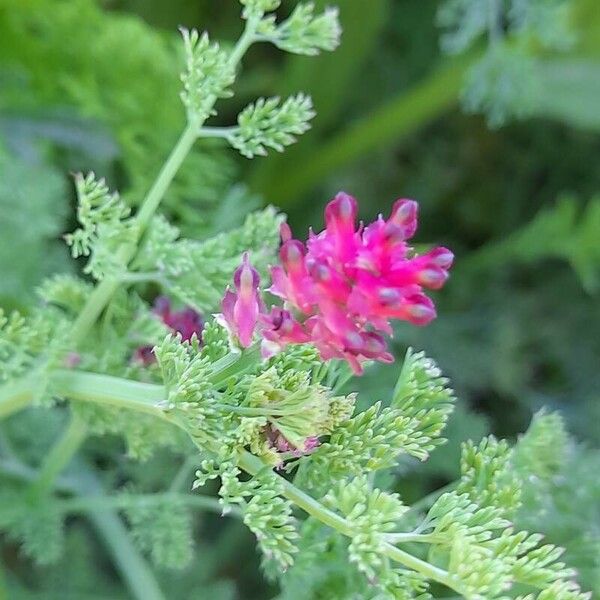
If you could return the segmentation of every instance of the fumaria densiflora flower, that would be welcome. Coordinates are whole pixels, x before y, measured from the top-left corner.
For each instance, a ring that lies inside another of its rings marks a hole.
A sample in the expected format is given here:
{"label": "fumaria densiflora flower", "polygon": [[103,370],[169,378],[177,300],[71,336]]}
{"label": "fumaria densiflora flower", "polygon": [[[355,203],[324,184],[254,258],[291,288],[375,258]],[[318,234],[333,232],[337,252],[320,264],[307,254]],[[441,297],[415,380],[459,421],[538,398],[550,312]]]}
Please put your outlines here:
{"label": "fumaria densiflora flower", "polygon": [[289,344],[310,342],[318,348],[324,360],[335,358],[347,360],[355,373],[362,373],[362,363],[368,360],[389,362],[393,359],[387,348],[385,336],[392,333],[391,320],[398,319],[422,326],[428,323],[437,315],[432,300],[424,293],[424,289],[436,290],[444,285],[453,261],[453,253],[444,247],[438,247],[417,256],[407,242],[416,232],[418,205],[414,200],[400,199],[394,203],[390,217],[386,220],[381,216],[367,227],[356,223],[358,208],[356,199],[341,191],[325,208],[325,229],[316,235],[312,230],[306,243],[292,238],[291,229],[284,223],[281,232],[280,264],[271,267],[271,286],[268,291],[283,300],[283,306],[264,307],[259,288],[260,278],[246,253],[234,276],[235,291],[228,289],[223,300],[221,320],[242,348],[251,345],[255,331],[261,330],[263,353],[268,355]]}

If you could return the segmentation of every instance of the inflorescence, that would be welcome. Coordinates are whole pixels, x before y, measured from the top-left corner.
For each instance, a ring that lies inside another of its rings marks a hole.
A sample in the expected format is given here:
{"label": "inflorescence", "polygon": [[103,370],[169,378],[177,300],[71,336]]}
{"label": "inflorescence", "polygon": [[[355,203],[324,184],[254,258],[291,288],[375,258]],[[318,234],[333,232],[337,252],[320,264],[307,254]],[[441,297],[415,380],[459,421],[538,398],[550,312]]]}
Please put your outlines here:
{"label": "inflorescence", "polygon": [[268,291],[282,300],[284,305],[266,308],[259,289],[261,277],[252,266],[247,253],[234,276],[235,291],[228,289],[223,299],[220,319],[241,347],[252,345],[254,332],[258,330],[263,338],[263,354],[267,356],[290,344],[312,343],[318,348],[324,360],[345,359],[357,375],[363,371],[363,362],[370,360],[390,362],[394,359],[387,349],[384,335],[393,333],[390,320],[397,319],[420,325],[428,324],[436,315],[434,304],[422,289],[440,289],[447,279],[453,260],[453,253],[444,247],[437,247],[422,255],[416,255],[407,242],[416,232],[418,204],[412,200],[402,199],[395,202],[389,219],[379,218],[369,225],[356,227],[358,205],[353,196],[340,192],[325,208],[326,229],[317,234],[310,232],[307,244],[293,238],[287,223],[281,226],[282,245],[279,254],[281,264],[270,267],[272,284]]}

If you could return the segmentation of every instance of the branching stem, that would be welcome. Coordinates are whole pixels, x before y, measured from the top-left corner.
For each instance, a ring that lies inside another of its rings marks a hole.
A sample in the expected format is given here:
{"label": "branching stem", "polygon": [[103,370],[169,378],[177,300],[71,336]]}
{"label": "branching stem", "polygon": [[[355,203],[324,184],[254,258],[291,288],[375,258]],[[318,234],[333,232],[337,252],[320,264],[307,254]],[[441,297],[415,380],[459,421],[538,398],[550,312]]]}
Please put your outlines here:
{"label": "branching stem", "polygon": [[[105,404],[152,415],[185,429],[174,417],[164,410],[167,394],[164,386],[142,383],[104,375],[59,369],[52,377],[53,389],[59,394],[72,400]],[[94,511],[91,515],[112,551],[116,561],[138,597],[160,600],[162,594],[143,560],[131,548],[131,543],[121,522],[115,515],[104,509],[129,507],[130,498],[85,495],[87,496],[62,502],[68,510]],[[227,137],[232,129],[202,129],[203,120],[191,118],[145,198],[136,217],[136,233],[138,242],[150,223],[169,186],[197,138],[202,132],[217,137]],[[52,487],[56,478],[64,466],[70,461],[86,434],[85,425],[74,417],[62,438],[50,453],[32,487],[35,494],[42,494]],[[74,323],[72,333],[74,344],[80,345],[120,285],[122,279],[113,277],[103,280],[90,296]],[[283,495],[308,514],[344,535],[352,538],[354,531],[353,524],[283,478]],[[447,572],[396,547],[382,538],[381,551],[390,558],[430,579],[462,593],[461,584]],[[30,383],[22,382],[0,389],[0,417],[16,411],[30,403],[36,390]],[[246,362],[249,366],[255,359],[252,352],[247,352],[242,357],[226,356],[210,380],[216,384],[224,382],[233,374],[238,373]],[[230,66],[237,65],[251,44],[259,39],[256,33],[258,19],[248,19],[243,33],[229,56]],[[245,451],[240,454],[239,466],[250,474],[256,474],[267,465],[259,458]],[[122,247],[119,254],[126,265],[136,256],[138,243]],[[194,501],[205,508],[215,509],[215,500],[193,495]],[[424,536],[406,533],[407,537],[393,541],[423,541]],[[217,100],[211,97],[211,108]]]}
{"label": "branching stem", "polygon": [[[150,223],[168,188],[195,142],[204,120],[190,119],[141,205],[136,218],[136,230],[138,242]],[[87,301],[73,326],[72,335],[75,346],[79,345],[85,338],[89,330],[94,324],[120,285],[120,278],[105,278],[96,288]],[[244,31],[230,55],[229,61],[232,66],[237,65],[247,50],[256,39],[255,35],[258,21],[251,19],[247,21]],[[125,264],[129,263],[134,257],[137,251],[137,244],[132,247],[122,248],[121,255]],[[208,113],[216,101],[217,97],[212,97],[212,103],[209,108]]]}
{"label": "branching stem", "polygon": [[245,29],[243,33],[236,44],[229,57],[229,62],[231,66],[236,66],[240,61],[250,46],[258,39],[256,35],[256,30],[260,20],[255,18],[251,18],[246,21]]}
{"label": "branching stem", "polygon": [[[179,427],[185,429],[178,421],[161,408],[161,394],[165,394],[165,387],[158,385],[141,383],[118,378],[81,372],[61,371],[59,377],[54,383],[63,395],[74,400],[98,402],[149,414],[170,422]],[[343,517],[327,508],[320,502],[307,494],[286,480],[282,479],[284,496],[308,514],[344,535],[351,537],[354,533],[352,524]],[[462,584],[446,571],[418,558],[386,541],[382,540],[381,545],[382,552],[393,560],[457,592],[462,594]],[[239,457],[239,466],[250,474],[255,474],[265,468],[265,463],[259,458],[245,451]],[[418,541],[425,541],[422,535],[415,539],[415,534],[409,533],[408,537],[397,542]]]}
{"label": "branching stem", "polygon": [[[353,527],[346,519],[325,507],[322,503],[313,498],[286,480],[284,480],[284,496],[307,513],[332,528],[346,536],[353,537]],[[456,580],[446,571],[428,563],[386,542],[382,542],[382,552],[390,558],[401,564],[418,572],[428,578],[438,582],[461,593],[461,583]],[[255,474],[265,466],[261,459],[245,451],[240,459],[239,466],[251,474]]]}
{"label": "branching stem", "polygon": [[431,534],[422,534],[415,532],[410,533],[395,533],[385,534],[385,540],[392,544],[405,543],[417,543],[438,544],[447,540],[447,538],[441,535]]}
{"label": "branching stem", "polygon": [[[159,174],[141,206],[136,218],[136,231],[139,240],[149,224],[159,205],[165,193],[195,141],[199,124],[194,122],[188,124],[159,173]],[[74,323],[72,331],[73,342],[76,346],[83,341],[89,330],[94,324],[120,285],[121,279],[117,277],[108,277],[99,283],[87,301]],[[122,248],[121,256],[126,264],[134,257],[137,247]]]}
{"label": "branching stem", "polygon": [[408,515],[418,514],[420,512],[429,510],[438,498],[445,493],[453,490],[457,486],[456,482],[451,482],[446,485],[431,492],[411,505],[408,511],[403,515],[403,519]]}
{"label": "branching stem", "polygon": [[[133,381],[105,375],[66,370],[59,370],[53,378],[54,389],[62,395],[74,400],[100,403],[149,414],[185,429],[179,422],[161,408],[166,392],[164,386]],[[351,523],[283,478],[284,496],[307,513],[346,536],[353,536],[353,529]],[[462,589],[460,582],[447,572],[400,549],[388,542],[382,541],[381,547],[383,553],[393,560],[420,573],[424,576],[460,593]],[[265,463],[259,458],[247,452],[240,454],[239,466],[250,474],[256,474],[265,467]],[[225,365],[225,371],[234,370],[234,361],[230,360]],[[410,538],[397,541],[417,541],[412,533]],[[424,541],[420,535],[419,541]]]}
{"label": "branching stem", "polygon": [[239,127],[233,126],[231,127],[203,127],[198,130],[198,136],[205,138],[222,138],[227,139],[233,134],[238,131]]}

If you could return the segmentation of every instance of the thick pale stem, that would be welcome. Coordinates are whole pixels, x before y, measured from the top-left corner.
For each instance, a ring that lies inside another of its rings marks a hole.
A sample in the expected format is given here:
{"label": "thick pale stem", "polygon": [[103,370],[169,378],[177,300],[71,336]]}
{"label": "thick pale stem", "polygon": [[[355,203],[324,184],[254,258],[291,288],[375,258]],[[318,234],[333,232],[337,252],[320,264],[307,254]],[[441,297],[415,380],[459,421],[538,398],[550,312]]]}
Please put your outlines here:
{"label": "thick pale stem", "polygon": [[113,406],[117,408],[131,409],[154,416],[158,418],[167,419],[166,413],[157,405],[166,398],[166,390],[164,386],[139,382],[106,375],[67,370],[58,370],[53,377],[53,387],[60,396],[64,395],[70,399]]}
{"label": "thick pale stem", "polygon": [[24,379],[19,381],[10,382],[0,386],[0,419],[6,418],[12,414],[19,411],[27,406],[33,400],[35,393],[35,385],[29,380]]}
{"label": "thick pale stem", "polygon": [[233,126],[231,127],[203,127],[198,130],[198,136],[205,138],[221,138],[226,139],[235,134],[240,128]]}

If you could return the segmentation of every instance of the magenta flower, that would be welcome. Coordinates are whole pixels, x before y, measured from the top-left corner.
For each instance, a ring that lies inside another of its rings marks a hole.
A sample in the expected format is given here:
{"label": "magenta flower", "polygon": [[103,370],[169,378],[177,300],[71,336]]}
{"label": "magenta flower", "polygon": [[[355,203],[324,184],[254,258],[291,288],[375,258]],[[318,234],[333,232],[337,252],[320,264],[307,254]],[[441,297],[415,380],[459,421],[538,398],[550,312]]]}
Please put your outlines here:
{"label": "magenta flower", "polygon": [[280,350],[288,344],[297,344],[310,342],[311,338],[304,327],[295,319],[289,311],[276,306],[271,308],[270,314],[261,314],[259,318],[265,343],[263,341],[263,354],[269,355]]}
{"label": "magenta flower", "polygon": [[248,253],[244,253],[242,263],[234,272],[234,282],[235,292],[227,288],[221,305],[222,313],[216,316],[220,323],[227,328],[231,336],[244,348],[249,347],[252,343],[253,336],[262,307],[262,303],[259,292],[260,276],[250,263]]}
{"label": "magenta flower", "polygon": [[[170,299],[165,296],[160,296],[155,300],[153,312],[162,320],[162,322],[175,332],[180,334],[183,340],[190,340],[194,334],[200,337],[204,324],[203,320],[200,314],[191,307],[185,307],[181,310],[173,311]],[[137,348],[132,359],[147,366],[155,362],[155,357],[153,353],[153,346],[149,345]]]}
{"label": "magenta flower", "polygon": [[288,224],[281,227],[280,265],[271,267],[271,293],[285,301],[283,307],[273,306],[268,313],[264,310],[258,288],[260,280],[246,253],[234,276],[235,293],[228,288],[223,299],[220,320],[242,347],[250,346],[256,328],[260,328],[263,338],[263,355],[269,356],[289,344],[312,343],[318,348],[324,361],[335,358],[346,360],[357,374],[361,374],[365,360],[390,362],[394,359],[387,349],[385,336],[392,333],[391,320],[404,320],[416,325],[426,325],[436,316],[435,305],[423,291],[440,289],[447,279],[454,255],[447,248],[437,247],[422,255],[416,255],[407,243],[417,229],[418,204],[413,200],[401,199],[395,202],[389,219],[380,218],[367,226],[356,226],[358,207],[355,198],[341,192],[325,208],[326,229],[317,234],[310,232],[306,245],[293,238]]}
{"label": "magenta flower", "polygon": [[193,334],[200,336],[204,324],[201,315],[189,306],[177,311],[172,311],[170,299],[164,296],[160,296],[155,300],[154,309],[154,313],[161,318],[164,324],[176,332],[180,334],[183,340],[190,340]]}
{"label": "magenta flower", "polygon": [[415,201],[402,199],[395,202],[389,220],[384,220],[382,216],[366,227],[355,225],[358,209],[355,198],[340,192],[325,208],[326,229],[316,235],[311,231],[306,245],[291,238],[289,226],[282,230],[281,264],[271,268],[272,282],[270,292],[284,300],[284,309],[272,309],[271,314],[262,318],[263,334],[270,348],[307,341],[314,343],[324,359],[338,358],[347,360],[356,373],[362,373],[362,363],[368,360],[391,362],[394,358],[387,350],[384,334],[392,333],[390,319],[406,320],[416,325],[426,325],[436,316],[434,304],[422,290],[441,288],[447,279],[453,256],[447,248],[438,247],[420,256],[415,255],[407,242],[416,232],[418,206]]}

